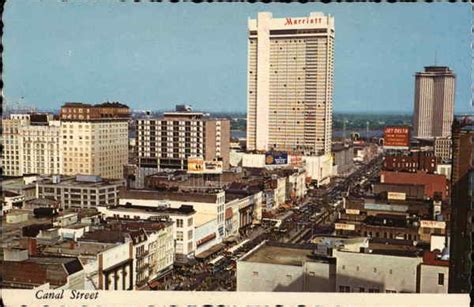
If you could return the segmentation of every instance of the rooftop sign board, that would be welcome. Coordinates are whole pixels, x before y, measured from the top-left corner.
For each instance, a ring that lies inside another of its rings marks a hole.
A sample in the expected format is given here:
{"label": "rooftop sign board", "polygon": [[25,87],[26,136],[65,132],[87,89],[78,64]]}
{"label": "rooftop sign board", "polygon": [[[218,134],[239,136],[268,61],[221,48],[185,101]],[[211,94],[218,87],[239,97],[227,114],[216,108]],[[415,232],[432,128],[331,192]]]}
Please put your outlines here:
{"label": "rooftop sign board", "polygon": [[410,141],[410,128],[406,126],[389,126],[384,128],[384,149],[399,149],[397,150],[409,149]]}

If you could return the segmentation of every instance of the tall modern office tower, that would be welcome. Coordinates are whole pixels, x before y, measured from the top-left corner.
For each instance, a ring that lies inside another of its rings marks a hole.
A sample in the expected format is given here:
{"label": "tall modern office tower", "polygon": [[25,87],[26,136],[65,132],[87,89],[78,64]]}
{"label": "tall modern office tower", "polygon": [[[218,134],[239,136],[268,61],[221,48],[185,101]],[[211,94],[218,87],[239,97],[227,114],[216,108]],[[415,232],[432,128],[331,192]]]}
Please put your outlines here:
{"label": "tall modern office tower", "polygon": [[427,66],[424,72],[415,73],[415,87],[414,110],[413,121],[414,137],[424,139],[431,139],[435,137],[446,137],[451,135],[451,127],[453,120],[455,93],[455,75],[448,67],[440,66]]}
{"label": "tall modern office tower", "polygon": [[452,134],[453,143],[452,150],[453,151],[451,184],[452,183],[451,193],[450,252],[449,285],[449,292],[454,293],[469,293],[471,290],[470,276],[472,268],[471,254],[473,225],[472,216],[472,211],[474,204],[474,197],[473,199],[474,188],[474,117],[469,118],[467,117],[461,120],[454,120]]}
{"label": "tall modern office tower", "polygon": [[329,154],[331,150],[333,78],[334,62],[334,18],[318,12],[310,13],[309,17],[272,18],[272,14],[268,12],[261,12],[256,19],[249,19],[248,24],[248,102],[247,129],[247,149],[259,151],[275,150],[312,155]]}

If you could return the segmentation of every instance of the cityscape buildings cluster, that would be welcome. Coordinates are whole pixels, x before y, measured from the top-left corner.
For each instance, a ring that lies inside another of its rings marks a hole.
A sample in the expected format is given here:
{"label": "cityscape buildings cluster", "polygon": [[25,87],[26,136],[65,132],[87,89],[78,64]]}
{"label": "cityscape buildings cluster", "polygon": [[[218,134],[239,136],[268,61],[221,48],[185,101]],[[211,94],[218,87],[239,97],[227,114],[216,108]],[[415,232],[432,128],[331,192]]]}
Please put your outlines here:
{"label": "cityscape buildings cluster", "polygon": [[97,104],[65,103],[58,114],[32,112],[2,117],[2,233],[1,284],[3,288],[117,290],[201,290],[321,292],[418,293],[468,293],[470,289],[473,191],[474,187],[474,124],[472,116],[454,117],[455,75],[447,66],[429,66],[415,75],[413,126],[385,126],[383,139],[355,135],[335,141],[332,136],[335,18],[316,11],[307,17],[273,18],[271,13],[263,12],[248,21],[248,73],[247,134],[245,140],[231,137],[231,118],[217,118],[183,104],[158,116],[147,113],[136,117],[125,104],[110,102]]}

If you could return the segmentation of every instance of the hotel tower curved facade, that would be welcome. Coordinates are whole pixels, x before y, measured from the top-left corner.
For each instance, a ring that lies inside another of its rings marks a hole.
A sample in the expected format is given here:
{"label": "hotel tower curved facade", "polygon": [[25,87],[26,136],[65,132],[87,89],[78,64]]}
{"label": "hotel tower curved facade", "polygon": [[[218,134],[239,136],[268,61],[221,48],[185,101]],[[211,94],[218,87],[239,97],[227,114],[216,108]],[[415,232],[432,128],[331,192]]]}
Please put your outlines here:
{"label": "hotel tower curved facade", "polygon": [[330,154],[331,150],[334,55],[334,18],[315,11],[307,17],[272,18],[272,14],[268,12],[260,12],[256,19],[248,19],[248,102],[247,125],[247,149],[251,151],[267,151],[271,150],[312,155]]}

